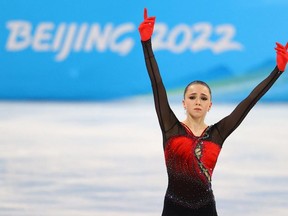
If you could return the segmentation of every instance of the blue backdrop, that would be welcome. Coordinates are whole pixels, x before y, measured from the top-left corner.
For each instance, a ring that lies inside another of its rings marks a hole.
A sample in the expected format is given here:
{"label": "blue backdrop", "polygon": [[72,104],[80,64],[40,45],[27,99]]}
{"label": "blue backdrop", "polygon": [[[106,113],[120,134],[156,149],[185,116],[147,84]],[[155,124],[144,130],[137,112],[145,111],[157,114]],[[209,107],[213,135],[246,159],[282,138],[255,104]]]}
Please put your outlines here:
{"label": "blue backdrop", "polygon": [[[106,100],[123,98],[151,93],[151,88],[145,66],[138,30],[138,25],[143,19],[143,8],[148,7],[148,15],[157,17],[153,41],[155,53],[165,85],[171,94],[181,92],[187,83],[195,79],[202,79],[210,84],[214,93],[214,100],[227,102],[238,100],[248,94],[254,86],[268,75],[275,66],[275,41],[285,44],[288,40],[287,14],[288,0],[256,0],[252,1],[228,0],[213,1],[209,0],[158,1],[148,0],[143,1],[127,0],[107,0],[103,1],[87,0],[83,1],[75,0],[25,0],[0,0],[0,99],[79,100]],[[288,101],[288,75],[284,74],[263,100],[270,101]]]}

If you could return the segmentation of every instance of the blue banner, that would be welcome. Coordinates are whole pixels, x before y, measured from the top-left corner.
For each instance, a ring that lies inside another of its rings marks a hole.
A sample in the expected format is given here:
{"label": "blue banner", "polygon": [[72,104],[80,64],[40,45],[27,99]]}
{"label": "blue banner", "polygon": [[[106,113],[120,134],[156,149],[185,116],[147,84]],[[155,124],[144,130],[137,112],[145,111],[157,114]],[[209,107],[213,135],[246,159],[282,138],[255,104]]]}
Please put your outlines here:
{"label": "blue banner", "polygon": [[[150,94],[151,88],[144,61],[138,30],[138,26],[143,20],[143,8],[148,7],[148,16],[157,16],[153,40],[153,46],[163,79],[165,85],[171,94],[182,93],[184,87],[192,80],[201,79],[209,83],[214,91],[214,100],[227,102],[239,100],[252,90],[254,86],[268,75],[276,65],[274,48],[276,40],[285,45],[288,40],[287,14],[288,0],[258,0],[250,1],[230,0],[212,1],[204,0],[194,1],[184,0],[179,2],[171,1],[157,1],[113,0],[99,1],[87,0],[83,1],[69,0],[50,1],[44,0],[39,1],[33,0],[1,0],[0,5],[0,99],[41,100],[108,100]],[[263,100],[270,101],[288,101],[288,94],[283,93],[288,91],[287,74],[283,74]]]}

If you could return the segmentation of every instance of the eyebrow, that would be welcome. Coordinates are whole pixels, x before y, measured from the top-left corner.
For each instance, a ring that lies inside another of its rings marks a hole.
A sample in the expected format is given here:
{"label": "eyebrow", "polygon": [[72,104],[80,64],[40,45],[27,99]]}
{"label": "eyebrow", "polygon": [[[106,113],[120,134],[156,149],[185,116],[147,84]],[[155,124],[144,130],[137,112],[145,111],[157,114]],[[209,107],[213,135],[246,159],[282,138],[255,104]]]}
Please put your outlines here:
{"label": "eyebrow", "polygon": [[[193,93],[189,94],[189,96],[193,96],[198,94],[196,93]],[[202,96],[207,96],[208,98],[208,95],[204,93],[199,94]]]}

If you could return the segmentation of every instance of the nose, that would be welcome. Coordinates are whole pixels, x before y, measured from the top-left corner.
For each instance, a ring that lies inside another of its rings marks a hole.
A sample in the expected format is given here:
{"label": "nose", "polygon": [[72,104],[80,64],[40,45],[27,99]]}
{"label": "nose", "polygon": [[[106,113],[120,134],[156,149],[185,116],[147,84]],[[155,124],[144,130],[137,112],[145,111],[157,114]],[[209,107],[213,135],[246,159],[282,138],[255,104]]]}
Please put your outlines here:
{"label": "nose", "polygon": [[201,101],[198,97],[195,101],[196,105],[200,105],[201,103]]}

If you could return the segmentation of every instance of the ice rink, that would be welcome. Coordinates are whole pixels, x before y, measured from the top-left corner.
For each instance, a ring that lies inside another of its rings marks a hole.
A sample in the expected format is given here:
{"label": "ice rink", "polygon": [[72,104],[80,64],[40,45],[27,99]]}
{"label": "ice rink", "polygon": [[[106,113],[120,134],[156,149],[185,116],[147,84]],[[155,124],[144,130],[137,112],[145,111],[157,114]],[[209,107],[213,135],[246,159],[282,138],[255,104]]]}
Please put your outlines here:
{"label": "ice rink", "polygon": [[[161,135],[152,99],[135,100],[100,103],[87,103],[19,102],[0,102],[0,216],[157,216],[161,214],[167,179],[163,156]],[[225,142],[214,172],[213,185],[219,216],[288,216],[288,144],[287,140],[288,128],[288,104],[267,104],[259,103],[252,110],[241,125]],[[231,112],[236,105],[215,104],[207,117],[207,123],[212,124]],[[180,102],[170,104],[181,121],[184,117],[184,111]]]}

